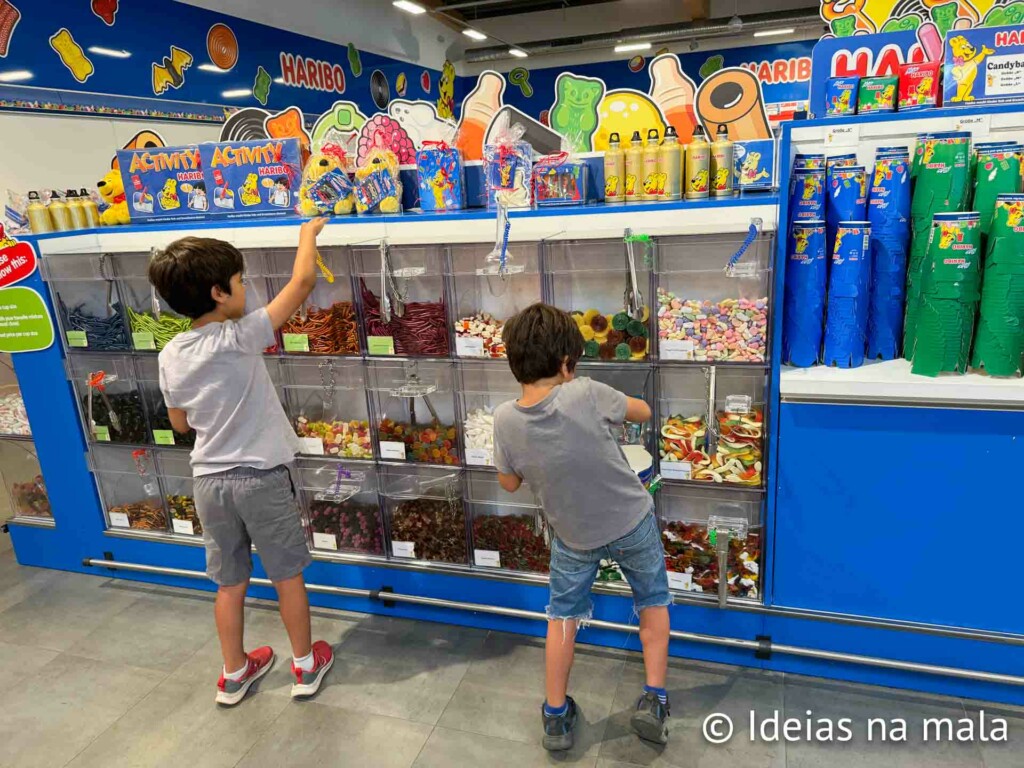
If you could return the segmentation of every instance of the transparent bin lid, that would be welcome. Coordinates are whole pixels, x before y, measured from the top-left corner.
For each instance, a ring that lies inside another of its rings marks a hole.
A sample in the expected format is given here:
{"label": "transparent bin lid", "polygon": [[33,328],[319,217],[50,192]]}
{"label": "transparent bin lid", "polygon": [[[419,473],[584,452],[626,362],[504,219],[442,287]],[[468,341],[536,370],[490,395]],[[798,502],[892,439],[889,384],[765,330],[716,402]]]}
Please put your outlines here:
{"label": "transparent bin lid", "polygon": [[298,463],[300,488],[304,498],[313,548],[327,551],[346,551],[377,556],[384,556],[384,538],[380,515],[376,472],[372,464],[366,464],[302,460]]}

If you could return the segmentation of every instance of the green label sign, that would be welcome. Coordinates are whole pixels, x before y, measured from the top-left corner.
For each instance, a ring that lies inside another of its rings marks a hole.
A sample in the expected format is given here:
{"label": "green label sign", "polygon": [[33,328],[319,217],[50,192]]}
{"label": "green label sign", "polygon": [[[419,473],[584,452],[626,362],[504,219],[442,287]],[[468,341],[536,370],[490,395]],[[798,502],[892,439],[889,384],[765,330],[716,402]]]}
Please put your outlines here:
{"label": "green label sign", "polygon": [[394,339],[390,336],[370,336],[367,338],[368,346],[369,355],[395,355]]}
{"label": "green label sign", "polygon": [[87,333],[84,331],[67,331],[65,335],[66,337],[68,348],[84,348],[88,347]]}
{"label": "green label sign", "polygon": [[133,345],[137,350],[156,350],[156,346],[154,334],[151,332],[132,332]]}
{"label": "green label sign", "polygon": [[54,327],[42,296],[34,289],[21,286],[16,286],[0,290],[0,352],[26,352],[44,350],[51,346],[54,340]]}
{"label": "green label sign", "polygon": [[160,445],[168,445],[172,446],[175,445],[174,433],[173,430],[153,430],[153,439],[155,444]]}
{"label": "green label sign", "polygon": [[295,353],[298,352],[309,352],[309,339],[307,334],[301,334],[283,333],[282,335],[284,348],[285,352]]}
{"label": "green label sign", "polygon": [[109,427],[97,425],[93,427],[93,432],[96,442],[110,442],[110,436]]}

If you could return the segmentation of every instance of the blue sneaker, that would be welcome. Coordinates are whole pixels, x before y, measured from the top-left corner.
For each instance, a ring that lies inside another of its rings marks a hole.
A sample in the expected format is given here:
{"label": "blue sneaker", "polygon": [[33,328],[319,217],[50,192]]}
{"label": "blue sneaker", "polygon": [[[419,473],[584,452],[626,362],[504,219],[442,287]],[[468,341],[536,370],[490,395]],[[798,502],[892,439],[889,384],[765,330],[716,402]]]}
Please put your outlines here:
{"label": "blue sneaker", "polygon": [[575,727],[578,715],[578,709],[576,703],[570,696],[566,696],[567,707],[565,713],[555,716],[546,714],[542,704],[542,715],[545,734],[543,740],[543,747],[549,751],[562,751],[571,749],[574,742],[573,731]]}
{"label": "blue sneaker", "polygon": [[640,738],[658,744],[666,744],[668,740],[668,731],[667,720],[670,713],[667,703],[663,704],[655,693],[646,691],[639,699],[631,719],[631,727]]}

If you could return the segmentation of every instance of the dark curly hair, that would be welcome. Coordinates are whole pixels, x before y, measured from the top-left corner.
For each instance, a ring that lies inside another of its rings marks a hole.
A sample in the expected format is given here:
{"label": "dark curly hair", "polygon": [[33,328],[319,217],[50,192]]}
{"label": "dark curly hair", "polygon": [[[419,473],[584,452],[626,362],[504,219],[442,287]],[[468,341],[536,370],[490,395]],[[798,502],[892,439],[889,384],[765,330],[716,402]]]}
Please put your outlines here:
{"label": "dark curly hair", "polygon": [[511,370],[518,381],[523,384],[530,384],[539,380],[557,376],[564,361],[569,371],[573,371],[584,350],[584,340],[577,324],[570,314],[553,306],[537,302],[523,310],[508,320],[503,329],[502,336]]}
{"label": "dark curly hair", "polygon": [[148,278],[163,300],[176,312],[191,319],[195,319],[215,309],[217,304],[212,297],[212,288],[217,287],[230,295],[230,277],[243,271],[244,263],[242,253],[231,244],[214,238],[185,237],[175,241],[162,250],[155,251],[148,266]]}

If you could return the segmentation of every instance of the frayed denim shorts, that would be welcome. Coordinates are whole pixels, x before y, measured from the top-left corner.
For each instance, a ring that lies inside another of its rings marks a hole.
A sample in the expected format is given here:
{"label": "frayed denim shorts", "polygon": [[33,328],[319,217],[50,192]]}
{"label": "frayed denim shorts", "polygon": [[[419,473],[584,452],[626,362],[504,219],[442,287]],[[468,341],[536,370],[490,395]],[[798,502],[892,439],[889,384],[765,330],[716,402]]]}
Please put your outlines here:
{"label": "frayed denim shorts", "polygon": [[664,550],[657,521],[653,513],[648,515],[631,531],[619,539],[599,548],[590,550],[574,550],[563,543],[555,536],[552,541],[550,564],[550,603],[547,607],[547,616],[553,620],[569,619],[584,621],[591,619],[593,608],[591,593],[602,559],[610,559],[619,564],[632,590],[636,612],[649,608],[669,605],[673,602],[669,592]]}

